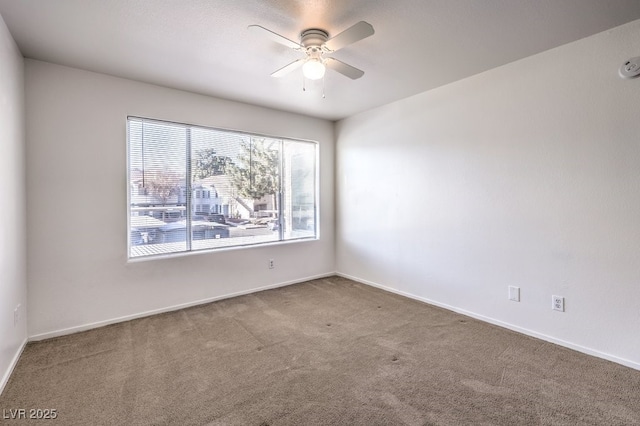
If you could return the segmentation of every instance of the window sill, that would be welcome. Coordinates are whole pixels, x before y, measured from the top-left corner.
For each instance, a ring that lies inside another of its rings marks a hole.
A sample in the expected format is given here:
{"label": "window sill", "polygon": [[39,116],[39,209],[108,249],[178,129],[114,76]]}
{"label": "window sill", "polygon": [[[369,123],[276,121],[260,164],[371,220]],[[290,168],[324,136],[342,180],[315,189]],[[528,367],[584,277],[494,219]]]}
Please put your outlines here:
{"label": "window sill", "polygon": [[245,250],[250,248],[269,247],[314,241],[318,241],[320,238],[313,236],[302,236],[302,237],[283,240],[258,241],[254,238],[247,242],[238,244],[238,238],[231,239],[227,238],[202,240],[196,240],[192,242],[192,251],[184,251],[187,243],[183,242],[144,245],[131,247],[131,252],[135,253],[139,253],[139,255],[128,258],[127,263],[135,263],[154,260],[175,258],[194,255],[207,254],[239,250]]}

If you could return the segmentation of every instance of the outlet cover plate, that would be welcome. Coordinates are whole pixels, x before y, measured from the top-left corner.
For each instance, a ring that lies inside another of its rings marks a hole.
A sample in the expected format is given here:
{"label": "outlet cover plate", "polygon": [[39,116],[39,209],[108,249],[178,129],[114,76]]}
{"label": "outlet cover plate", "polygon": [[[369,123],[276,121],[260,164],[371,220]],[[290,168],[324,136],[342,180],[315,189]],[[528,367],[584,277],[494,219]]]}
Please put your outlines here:
{"label": "outlet cover plate", "polygon": [[21,304],[18,304],[14,310],[14,328],[18,324],[20,320],[21,308]]}
{"label": "outlet cover plate", "polygon": [[560,296],[553,295],[552,298],[552,309],[557,311],[564,312],[564,297]]}

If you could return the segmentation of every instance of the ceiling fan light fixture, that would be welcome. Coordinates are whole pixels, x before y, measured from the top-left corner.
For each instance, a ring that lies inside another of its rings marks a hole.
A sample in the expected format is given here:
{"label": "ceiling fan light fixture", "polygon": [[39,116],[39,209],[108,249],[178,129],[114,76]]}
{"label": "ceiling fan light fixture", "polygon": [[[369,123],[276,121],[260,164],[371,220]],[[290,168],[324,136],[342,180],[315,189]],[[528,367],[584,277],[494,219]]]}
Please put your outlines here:
{"label": "ceiling fan light fixture", "polygon": [[312,58],[307,60],[302,67],[303,75],[308,79],[313,80],[317,80],[323,78],[324,74],[325,74],[326,68],[322,60],[316,58]]}

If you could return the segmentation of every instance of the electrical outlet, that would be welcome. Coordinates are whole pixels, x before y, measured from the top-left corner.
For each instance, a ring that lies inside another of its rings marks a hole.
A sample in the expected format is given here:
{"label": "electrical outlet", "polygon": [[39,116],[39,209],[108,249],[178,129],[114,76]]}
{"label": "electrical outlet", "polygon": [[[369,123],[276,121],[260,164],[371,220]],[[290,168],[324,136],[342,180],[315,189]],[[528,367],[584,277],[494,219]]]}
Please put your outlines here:
{"label": "electrical outlet", "polygon": [[274,269],[275,266],[274,259],[269,259],[268,264],[269,269]]}
{"label": "electrical outlet", "polygon": [[508,296],[509,300],[517,302],[520,302],[520,288],[515,286],[509,286],[508,289]]}
{"label": "electrical outlet", "polygon": [[552,298],[552,309],[557,311],[564,312],[564,297],[560,296],[553,295]]}
{"label": "electrical outlet", "polygon": [[14,310],[14,328],[19,323],[21,310],[21,304],[18,304]]}

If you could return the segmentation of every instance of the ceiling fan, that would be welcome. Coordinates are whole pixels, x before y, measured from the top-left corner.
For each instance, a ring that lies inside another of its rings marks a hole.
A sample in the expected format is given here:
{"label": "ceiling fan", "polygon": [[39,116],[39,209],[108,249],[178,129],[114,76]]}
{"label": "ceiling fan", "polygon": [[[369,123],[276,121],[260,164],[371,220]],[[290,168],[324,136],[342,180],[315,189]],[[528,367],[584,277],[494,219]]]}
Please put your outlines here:
{"label": "ceiling fan", "polygon": [[305,56],[273,72],[270,76],[281,77],[301,67],[305,77],[311,80],[315,80],[323,78],[327,67],[353,79],[357,79],[363,76],[365,72],[334,58],[324,56],[374,34],[374,29],[370,24],[364,21],[360,21],[344,31],[331,38],[326,31],[315,28],[307,29],[301,32],[299,43],[289,39],[259,25],[250,25],[247,29],[268,37],[272,40],[298,51],[304,52]]}

